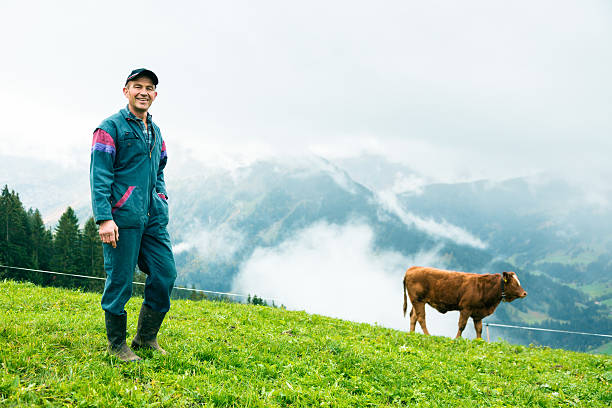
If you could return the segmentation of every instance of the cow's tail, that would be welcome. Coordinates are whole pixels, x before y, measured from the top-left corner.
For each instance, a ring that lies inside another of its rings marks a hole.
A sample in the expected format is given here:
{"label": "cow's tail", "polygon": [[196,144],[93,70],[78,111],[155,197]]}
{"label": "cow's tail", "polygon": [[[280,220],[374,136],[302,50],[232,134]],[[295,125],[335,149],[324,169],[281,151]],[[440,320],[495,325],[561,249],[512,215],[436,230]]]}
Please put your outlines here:
{"label": "cow's tail", "polygon": [[407,295],[406,280],[406,276],[404,276],[403,281],[404,302],[403,305],[403,313],[404,317],[405,317],[407,309]]}

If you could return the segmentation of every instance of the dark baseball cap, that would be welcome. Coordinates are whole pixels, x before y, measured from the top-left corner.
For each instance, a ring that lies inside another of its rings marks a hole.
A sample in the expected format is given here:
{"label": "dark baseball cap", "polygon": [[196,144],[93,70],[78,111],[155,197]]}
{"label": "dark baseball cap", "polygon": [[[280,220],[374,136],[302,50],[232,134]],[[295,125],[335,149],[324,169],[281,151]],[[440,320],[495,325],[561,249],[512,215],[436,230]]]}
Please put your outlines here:
{"label": "dark baseball cap", "polygon": [[129,81],[134,80],[139,77],[144,76],[149,77],[152,81],[156,87],[158,83],[158,79],[156,75],[153,71],[144,68],[140,68],[138,69],[134,69],[129,75],[126,80],[126,86]]}

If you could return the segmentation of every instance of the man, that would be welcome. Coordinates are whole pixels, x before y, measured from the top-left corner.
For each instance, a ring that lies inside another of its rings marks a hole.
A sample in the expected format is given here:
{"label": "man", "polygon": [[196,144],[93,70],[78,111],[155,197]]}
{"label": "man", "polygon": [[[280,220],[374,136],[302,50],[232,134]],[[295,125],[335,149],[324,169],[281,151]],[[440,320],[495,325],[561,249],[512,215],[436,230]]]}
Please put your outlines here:
{"label": "man", "polygon": [[[136,361],[140,359],[132,349],[149,348],[167,354],[157,343],[157,334],[166,313],[170,306],[170,295],[177,275],[169,237],[166,227],[168,222],[168,204],[163,172],[167,159],[166,148],[159,129],[148,112],[157,95],[156,88],[159,79],[152,71],[142,68],[131,72],[126,81],[123,92],[128,101],[128,106],[103,121],[94,131],[91,153],[90,180],[92,203],[94,218],[99,225],[99,234],[103,243],[104,263],[107,277],[101,303],[104,311],[109,353],[124,361]],[[138,321],[137,333],[131,344],[131,349],[126,345],[126,332],[127,314],[124,308],[132,293],[132,280],[136,264],[147,275],[144,298]]]}

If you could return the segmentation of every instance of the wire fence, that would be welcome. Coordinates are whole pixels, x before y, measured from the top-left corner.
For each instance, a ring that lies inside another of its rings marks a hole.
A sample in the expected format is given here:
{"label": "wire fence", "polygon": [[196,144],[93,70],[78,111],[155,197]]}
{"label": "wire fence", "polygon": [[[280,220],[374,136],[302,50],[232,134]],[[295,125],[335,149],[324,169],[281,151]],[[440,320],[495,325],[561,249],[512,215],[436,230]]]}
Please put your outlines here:
{"label": "wire fence", "polygon": [[[27,268],[9,266],[5,265],[0,265],[0,268],[23,271],[35,272],[56,275],[97,280],[105,281],[107,278],[94,276],[74,274],[59,272]],[[198,289],[174,286],[173,289],[183,290],[198,293],[210,294],[224,296],[228,296],[244,298],[248,298],[252,295],[248,295],[236,293],[224,292]],[[132,284],[135,285],[146,286],[144,282],[133,281]],[[257,297],[260,299],[275,302],[275,299],[271,298]]]}
{"label": "wire fence", "polygon": [[487,334],[487,342],[491,343],[491,337],[489,331],[489,326],[494,327],[499,327],[503,328],[524,330],[528,331],[545,332],[551,333],[572,334],[581,336],[602,337],[606,337],[612,339],[612,334],[590,333],[567,330],[553,329],[546,329],[539,327],[517,326],[509,324],[491,323],[483,322],[485,326]]}
{"label": "wire fence", "polygon": [[512,328],[527,330],[537,331],[552,332],[561,333],[582,335],[603,337],[612,338],[612,335],[607,334],[591,333],[572,331],[554,329],[538,328],[522,326],[518,326],[502,324],[488,323],[484,322],[487,330],[487,339],[489,342],[489,326],[497,327]]}
{"label": "wire fence", "polygon": [[[519,326],[503,324],[483,322],[486,329],[487,341],[490,342],[490,338],[489,327],[497,327],[518,329],[532,331],[552,332],[559,333],[612,338],[612,335],[608,334],[592,333],[573,331],[553,329]],[[105,281],[107,278],[101,277],[66,273],[27,268],[9,266],[5,265],[0,265],[0,268],[15,270],[34,272],[88,279]],[[250,298],[250,295],[236,293],[224,292],[174,286],[174,289],[189,291],[199,293],[246,298]],[[134,285],[146,286],[144,282],[132,281]],[[264,298],[260,297],[260,299],[275,303],[275,299],[271,298]]]}

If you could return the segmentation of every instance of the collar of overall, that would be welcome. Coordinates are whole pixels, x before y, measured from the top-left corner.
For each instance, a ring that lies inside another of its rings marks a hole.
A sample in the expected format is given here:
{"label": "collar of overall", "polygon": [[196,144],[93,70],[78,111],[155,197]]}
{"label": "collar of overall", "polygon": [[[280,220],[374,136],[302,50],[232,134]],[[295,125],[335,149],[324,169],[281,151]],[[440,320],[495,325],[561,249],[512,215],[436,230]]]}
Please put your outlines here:
{"label": "collar of overall", "polygon": [[506,298],[504,290],[504,285],[505,281],[502,273],[501,278],[501,298],[503,302],[504,300],[505,302]]}

